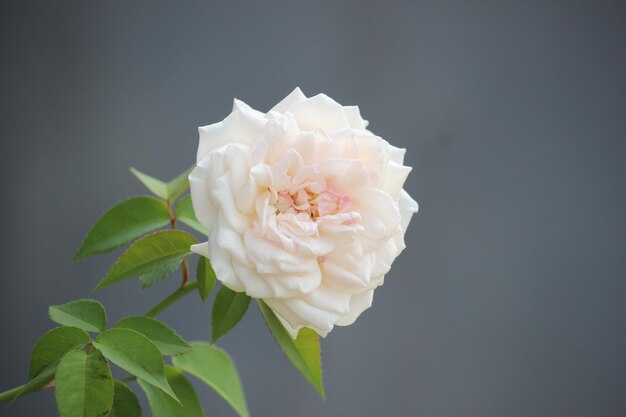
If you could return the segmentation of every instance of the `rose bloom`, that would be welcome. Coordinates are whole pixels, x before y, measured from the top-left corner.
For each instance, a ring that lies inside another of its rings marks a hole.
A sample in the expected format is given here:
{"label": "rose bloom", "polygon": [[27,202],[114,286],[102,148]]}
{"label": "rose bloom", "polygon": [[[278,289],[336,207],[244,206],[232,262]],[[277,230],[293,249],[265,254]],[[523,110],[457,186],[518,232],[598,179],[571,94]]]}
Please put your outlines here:
{"label": "rose bloom", "polygon": [[366,129],[367,125],[357,106],[342,106],[322,93],[308,99],[298,87],[266,114],[258,111],[235,99],[232,113],[221,122],[199,128],[200,136],[196,167],[189,176],[193,207],[198,219],[209,231],[208,241],[191,247],[194,252],[209,258],[219,280],[228,288],[263,300],[276,314],[294,338],[301,327],[308,327],[325,337],[334,325],[349,325],[372,304],[374,289],[380,285],[394,260],[405,247],[404,235],[409,222],[419,206],[402,187],[411,169],[403,164],[405,150],[395,147]]}

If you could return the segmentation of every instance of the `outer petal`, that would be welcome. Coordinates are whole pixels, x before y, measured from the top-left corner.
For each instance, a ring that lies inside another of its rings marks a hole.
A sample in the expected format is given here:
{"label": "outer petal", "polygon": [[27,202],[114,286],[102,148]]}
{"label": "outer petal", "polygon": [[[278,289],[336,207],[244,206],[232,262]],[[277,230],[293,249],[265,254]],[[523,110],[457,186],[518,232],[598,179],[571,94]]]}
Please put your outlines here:
{"label": "outer petal", "polygon": [[254,138],[260,134],[265,126],[266,120],[260,112],[250,111],[245,108],[241,107],[241,109],[233,112],[225,119],[221,122],[199,128],[199,133],[200,139],[197,154],[197,162],[199,162],[210,152],[214,149],[219,148],[228,143],[244,143],[248,144],[252,142]]}
{"label": "outer petal", "polygon": [[290,111],[294,104],[303,101],[307,99],[306,95],[303,93],[299,87],[296,87],[291,93],[271,109],[270,112],[275,111],[273,112],[284,113],[287,111]]}
{"label": "outer petal", "polygon": [[389,144],[388,145],[390,153],[390,160],[400,165],[403,165],[404,158],[406,151],[407,150],[403,148],[399,148]]}
{"label": "outer petal", "polygon": [[[264,300],[269,307],[274,311],[292,337],[296,338],[299,331],[302,327],[306,327],[310,328],[323,337],[324,337],[332,330],[336,316],[331,313],[327,313],[322,311],[317,311],[310,306],[289,305],[289,299],[283,299],[269,298]],[[313,321],[307,321],[307,319],[313,319]]]}
{"label": "outer petal", "polygon": [[359,107],[357,106],[343,106],[344,113],[348,121],[349,127],[358,130],[365,130],[370,122],[362,118]]}
{"label": "outer petal", "polygon": [[389,271],[394,260],[405,247],[402,236],[403,232],[398,232],[394,238],[390,239],[380,248],[373,254],[375,259],[374,266],[372,273],[374,276],[383,275]]}
{"label": "outer petal", "polygon": [[[211,198],[215,205],[220,207],[220,212],[234,229],[238,232],[241,233],[250,228],[252,221],[250,217],[238,211],[235,196],[242,184],[248,180],[249,167],[247,162],[246,155],[248,147],[240,144],[229,144],[212,153],[209,155],[211,167],[213,172],[211,173],[210,194]],[[205,159],[201,163],[206,163]]]}
{"label": "outer petal", "polygon": [[301,129],[311,131],[318,129],[322,129],[327,132],[331,132],[347,128],[349,127],[348,121],[343,110],[342,106],[329,97],[324,94],[319,94],[311,98],[297,103],[293,105],[291,110]]}
{"label": "outer petal", "polygon": [[242,281],[238,277],[234,269],[231,255],[228,250],[221,247],[218,243],[217,232],[211,231],[209,238],[208,247],[209,257],[213,268],[219,281],[234,291],[240,292],[245,291],[245,287]]}
{"label": "outer petal", "polygon": [[412,169],[411,167],[404,166],[391,161],[388,164],[382,181],[381,188],[389,194],[394,200],[394,201],[398,199],[405,181]]}
{"label": "outer petal", "polygon": [[210,186],[206,180],[207,176],[206,169],[202,166],[198,165],[189,175],[190,189],[194,211],[200,223],[210,230],[215,220],[218,210],[210,198]]}
{"label": "outer petal", "polygon": [[243,101],[236,98],[233,101],[233,105],[232,112],[240,111],[245,112],[251,112],[255,114],[256,116],[261,117],[265,117],[264,113],[254,109],[246,103]]}
{"label": "outer petal", "polygon": [[413,215],[418,212],[418,203],[403,189],[400,193],[398,204],[401,218],[401,227],[404,234]]}
{"label": "outer petal", "polygon": [[359,317],[362,312],[371,307],[373,299],[374,290],[370,289],[352,296],[350,307],[350,312],[346,315],[342,317],[335,323],[336,325],[345,326],[353,324],[355,320]]}
{"label": "outer petal", "polygon": [[190,248],[192,252],[205,257],[208,258],[209,256],[209,244],[208,242],[204,242],[202,243],[196,244],[191,246],[191,248]]}
{"label": "outer petal", "polygon": [[364,226],[364,231],[360,234],[359,239],[365,253],[368,253],[380,247],[396,233],[400,230],[401,218],[397,205],[387,193],[377,189],[372,188],[361,191],[354,199],[360,208],[361,220],[360,224]]}

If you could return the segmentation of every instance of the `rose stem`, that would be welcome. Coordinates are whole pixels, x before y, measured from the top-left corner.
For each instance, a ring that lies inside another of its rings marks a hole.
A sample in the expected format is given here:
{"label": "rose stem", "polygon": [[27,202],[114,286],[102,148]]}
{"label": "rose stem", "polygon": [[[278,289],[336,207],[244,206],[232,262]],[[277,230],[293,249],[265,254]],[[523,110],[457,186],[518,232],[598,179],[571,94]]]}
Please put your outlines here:
{"label": "rose stem", "polygon": [[[186,258],[183,258],[182,263],[182,277],[181,288],[187,284],[189,280],[189,272],[187,260]],[[171,204],[170,198],[167,198],[166,201],[167,209],[168,207],[170,225],[172,230],[176,230],[176,218],[175,214],[172,209]]]}

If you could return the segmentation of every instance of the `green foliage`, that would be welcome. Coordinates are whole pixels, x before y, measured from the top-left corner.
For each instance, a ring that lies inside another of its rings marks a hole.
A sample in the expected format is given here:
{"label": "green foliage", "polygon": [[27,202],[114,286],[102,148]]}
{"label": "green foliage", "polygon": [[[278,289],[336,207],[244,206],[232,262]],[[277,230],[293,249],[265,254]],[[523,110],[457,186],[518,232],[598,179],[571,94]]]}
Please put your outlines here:
{"label": "green foliage", "polygon": [[228,402],[241,417],[248,417],[249,413],[240,379],[232,360],[228,354],[219,348],[208,343],[200,342],[192,342],[193,351],[172,358],[174,366],[198,378],[212,388]]}
{"label": "green foliage", "polygon": [[215,273],[209,261],[206,257],[201,256],[198,261],[197,266],[197,270],[196,275],[198,283],[198,290],[201,298],[203,302],[207,299],[209,294],[217,281]]}
{"label": "green foliage", "polygon": [[90,230],[81,246],[74,257],[74,261],[85,257],[111,251],[151,231],[169,224],[169,212],[165,202],[151,197],[141,196],[128,199],[111,208],[101,216]]}
{"label": "green foliage", "polygon": [[96,288],[99,289],[126,279],[133,277],[147,274],[161,268],[170,263],[180,260],[190,253],[190,245],[197,243],[196,239],[188,233],[176,230],[168,230],[153,233],[138,240],[123,254],[119,258]]}
{"label": "green foliage", "polygon": [[99,417],[108,415],[113,403],[113,382],[108,364],[98,349],[87,352],[75,350],[67,353],[60,362],[55,377],[55,396],[60,417]]}
{"label": "green foliage", "polygon": [[64,355],[70,351],[81,349],[89,343],[90,337],[86,331],[75,327],[58,327],[49,331],[42,336],[35,345],[31,354],[29,369],[29,381],[34,378],[45,369],[51,365],[58,363]]}
{"label": "green foliage", "polygon": [[141,182],[154,194],[159,197],[165,200],[168,196],[167,187],[166,183],[162,181],[131,167],[130,170],[137,178]]}
{"label": "green foliage", "polygon": [[178,400],[165,379],[163,358],[157,347],[146,337],[135,330],[119,328],[107,330],[99,334],[93,345],[102,352],[105,357],[116,365],[130,373],[162,390],[176,400]]}
{"label": "green foliage", "polygon": [[163,355],[175,355],[191,351],[191,346],[183,339],[171,328],[159,320],[150,317],[142,316],[133,316],[124,318],[119,321],[115,324],[114,328],[124,328],[134,330],[142,334],[152,341]]}
{"label": "green foliage", "polygon": [[181,264],[180,259],[175,261],[167,264],[161,268],[154,271],[146,274],[139,277],[141,284],[142,288],[145,289],[149,288],[169,276],[179,268]]}
{"label": "green foliage", "polygon": [[287,357],[291,362],[313,386],[322,398],[325,398],[322,378],[321,355],[319,339],[316,333],[310,329],[306,328],[302,328],[299,333],[297,339],[293,339],[273,312],[262,300],[258,300],[258,305],[263,317],[275,339]]}
{"label": "green foliage", "polygon": [[172,201],[189,188],[189,181],[188,177],[191,172],[195,167],[195,164],[180,174],[175,178],[167,183],[166,187],[169,198]]}
{"label": "green foliage", "polygon": [[114,381],[114,398],[113,405],[108,417],[141,417],[141,408],[137,398],[133,392],[121,381]]}
{"label": "green foliage", "polygon": [[49,316],[52,321],[61,325],[77,327],[90,332],[96,332],[103,331],[106,327],[107,318],[104,307],[97,301],[89,299],[81,299],[61,305],[49,306]]}
{"label": "green foliage", "polygon": [[134,168],[130,169],[133,174],[153,193],[157,196],[163,199],[172,201],[189,187],[188,175],[194,167],[192,166],[171,181],[167,182],[157,179]]}
{"label": "green foliage", "polygon": [[204,417],[204,413],[201,406],[194,388],[181,371],[172,367],[166,367],[165,373],[168,381],[174,392],[179,399],[180,403],[176,402],[159,390],[141,380],[138,380],[139,384],[146,394],[152,413],[152,417]]}
{"label": "green foliage", "polygon": [[191,197],[189,195],[182,197],[176,206],[175,213],[176,219],[180,221],[188,226],[204,235],[208,235],[208,230],[197,219],[195,213],[193,209]]}
{"label": "green foliage", "polygon": [[242,319],[246,312],[250,303],[250,297],[242,292],[235,292],[224,286],[221,286],[217,294],[213,305],[212,314],[212,339],[214,343],[231,329]]}

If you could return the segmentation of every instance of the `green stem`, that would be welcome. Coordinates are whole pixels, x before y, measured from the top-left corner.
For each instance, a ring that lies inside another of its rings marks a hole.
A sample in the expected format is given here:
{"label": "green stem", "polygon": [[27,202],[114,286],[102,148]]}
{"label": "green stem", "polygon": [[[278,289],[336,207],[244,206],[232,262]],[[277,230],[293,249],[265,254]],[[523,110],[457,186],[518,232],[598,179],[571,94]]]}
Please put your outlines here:
{"label": "green stem", "polygon": [[166,298],[146,313],[145,312],[145,316],[151,317],[155,316],[167,308],[179,299],[198,288],[198,284],[197,280],[192,282],[189,282],[179,288]]}
{"label": "green stem", "polygon": [[[177,230],[176,223],[177,219],[171,203],[170,197],[165,200],[165,202],[168,210],[171,229],[173,230]],[[186,285],[189,280],[189,272],[187,260],[186,258],[183,258],[182,263],[182,280],[181,287]]]}
{"label": "green stem", "polygon": [[21,385],[21,386],[16,387],[6,391],[0,393],[0,403],[8,402],[16,398],[19,393],[24,389],[25,385]]}

